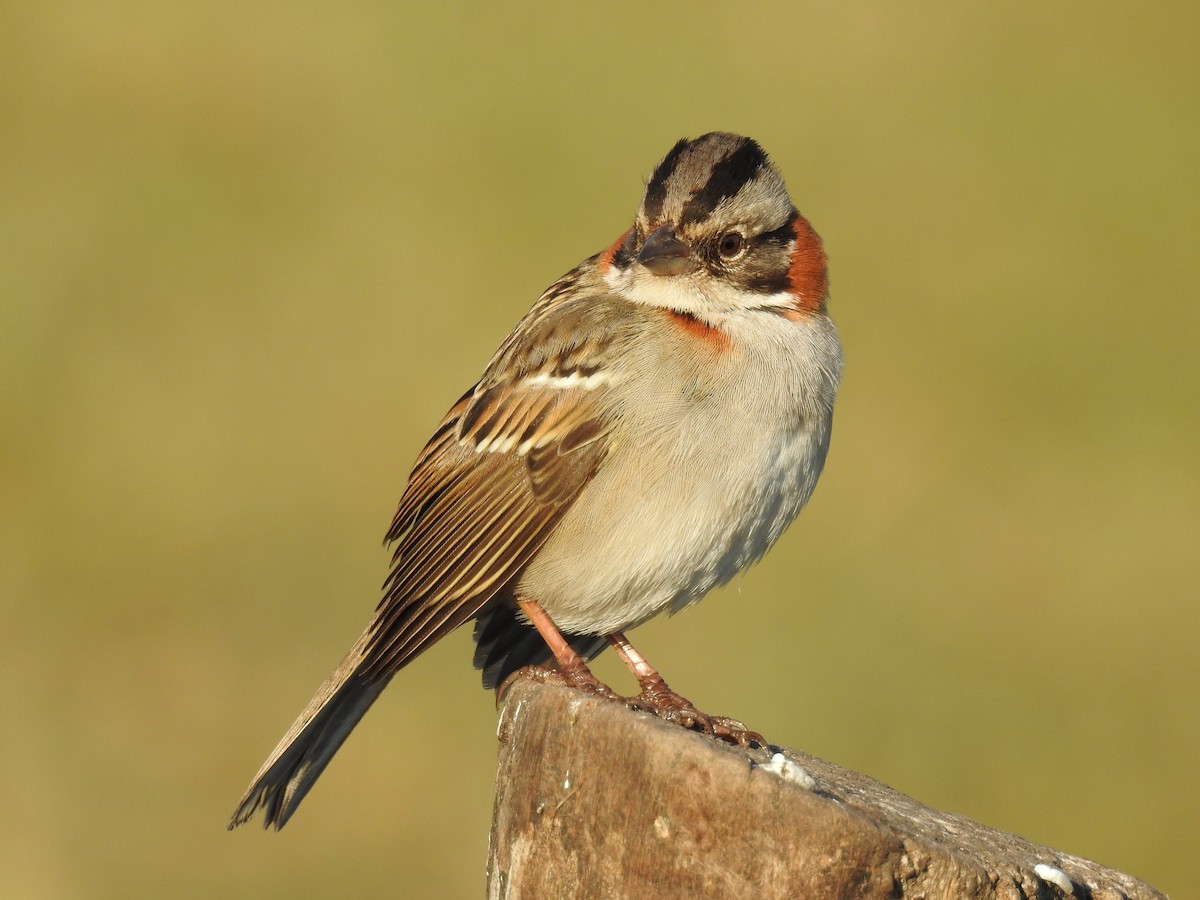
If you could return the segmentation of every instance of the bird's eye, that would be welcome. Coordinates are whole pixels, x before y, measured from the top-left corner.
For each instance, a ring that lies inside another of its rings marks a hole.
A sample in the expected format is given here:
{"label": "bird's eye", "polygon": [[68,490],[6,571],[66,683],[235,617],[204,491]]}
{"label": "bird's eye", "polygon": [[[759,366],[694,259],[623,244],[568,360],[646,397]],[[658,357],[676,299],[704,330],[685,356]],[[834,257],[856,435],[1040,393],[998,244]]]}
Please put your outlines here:
{"label": "bird's eye", "polygon": [[745,246],[745,239],[741,234],[735,231],[731,231],[723,235],[720,240],[718,247],[721,257],[728,260],[735,258],[741,254]]}

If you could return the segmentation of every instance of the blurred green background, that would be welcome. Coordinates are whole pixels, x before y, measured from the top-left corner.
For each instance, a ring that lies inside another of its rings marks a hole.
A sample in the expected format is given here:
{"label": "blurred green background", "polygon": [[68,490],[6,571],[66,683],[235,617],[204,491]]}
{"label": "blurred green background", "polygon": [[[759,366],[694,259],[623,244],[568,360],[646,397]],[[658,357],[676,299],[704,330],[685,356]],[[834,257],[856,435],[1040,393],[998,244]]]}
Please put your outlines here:
{"label": "blurred green background", "polygon": [[[1062,3],[476,5],[189,2],[7,4],[0,13],[0,411],[0,892],[9,897],[478,896],[482,889],[495,760],[493,701],[469,666],[469,634],[457,633],[396,679],[282,835],[223,829],[249,777],[367,620],[387,565],[379,543],[421,443],[542,288],[628,227],[650,169],[677,138],[725,128],[760,139],[784,172],[796,202],[825,238],[847,364],[829,467],[810,507],[764,563],[690,612],[639,630],[638,645],[682,692],[769,735],[871,774],[929,803],[1129,871],[1183,896],[1198,839],[1200,503],[1200,114],[1200,5]],[[631,688],[609,658],[600,673]]]}

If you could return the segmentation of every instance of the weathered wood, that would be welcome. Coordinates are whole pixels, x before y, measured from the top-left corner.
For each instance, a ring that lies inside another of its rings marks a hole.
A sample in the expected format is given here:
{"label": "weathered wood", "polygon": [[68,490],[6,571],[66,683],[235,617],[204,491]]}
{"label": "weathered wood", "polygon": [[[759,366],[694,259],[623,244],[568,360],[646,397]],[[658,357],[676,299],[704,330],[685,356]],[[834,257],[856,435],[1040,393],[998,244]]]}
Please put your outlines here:
{"label": "weathered wood", "polygon": [[964,817],[934,811],[872,779],[790,749],[778,753],[740,750],[573,690],[518,676],[508,689],[501,712],[497,790],[488,866],[488,896],[497,900],[541,900],[545,898],[729,898],[953,898],[959,900],[1075,897],[1093,900],[1164,900],[1164,895],[1133,877],[984,826]]}

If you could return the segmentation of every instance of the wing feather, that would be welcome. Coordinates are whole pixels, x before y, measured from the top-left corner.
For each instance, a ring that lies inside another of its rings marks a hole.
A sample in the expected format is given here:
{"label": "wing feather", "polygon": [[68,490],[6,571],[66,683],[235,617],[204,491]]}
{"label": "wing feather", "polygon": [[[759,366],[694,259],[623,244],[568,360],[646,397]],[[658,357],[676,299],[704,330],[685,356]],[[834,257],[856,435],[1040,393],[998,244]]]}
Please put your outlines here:
{"label": "wing feather", "polygon": [[584,293],[572,299],[557,293],[554,310],[535,305],[525,323],[527,340],[504,345],[482,380],[451,409],[419,457],[387,536],[394,545],[393,567],[369,631],[361,672],[370,680],[388,677],[445,634],[479,614],[516,577],[545,541],[565,511],[603,463],[618,410],[607,365],[613,340],[604,329],[614,327],[601,298]]}

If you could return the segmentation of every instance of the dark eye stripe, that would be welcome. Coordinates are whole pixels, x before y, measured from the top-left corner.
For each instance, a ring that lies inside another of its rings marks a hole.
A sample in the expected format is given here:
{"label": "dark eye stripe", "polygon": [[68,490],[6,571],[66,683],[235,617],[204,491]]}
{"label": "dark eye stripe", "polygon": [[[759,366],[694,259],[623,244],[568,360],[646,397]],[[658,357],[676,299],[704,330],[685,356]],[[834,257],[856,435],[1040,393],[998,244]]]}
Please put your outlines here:
{"label": "dark eye stripe", "polygon": [[770,242],[784,247],[795,239],[793,223],[798,216],[798,212],[794,208],[786,221],[778,228],[760,235],[755,239],[757,243]]}
{"label": "dark eye stripe", "polygon": [[787,220],[781,227],[762,234],[753,239],[751,250],[761,261],[765,252],[768,259],[775,258],[775,254],[779,254],[775,264],[768,264],[769,268],[761,269],[753,268],[743,274],[742,286],[750,292],[768,295],[784,292],[791,288],[786,256],[782,255],[795,241],[794,222],[799,214],[793,209]]}
{"label": "dark eye stripe", "polygon": [[689,199],[683,208],[680,220],[682,226],[695,223],[707,218],[722,201],[737,194],[747,183],[754,179],[767,162],[765,154],[757,143],[747,139],[739,148],[719,163],[715,165],[705,185]]}

